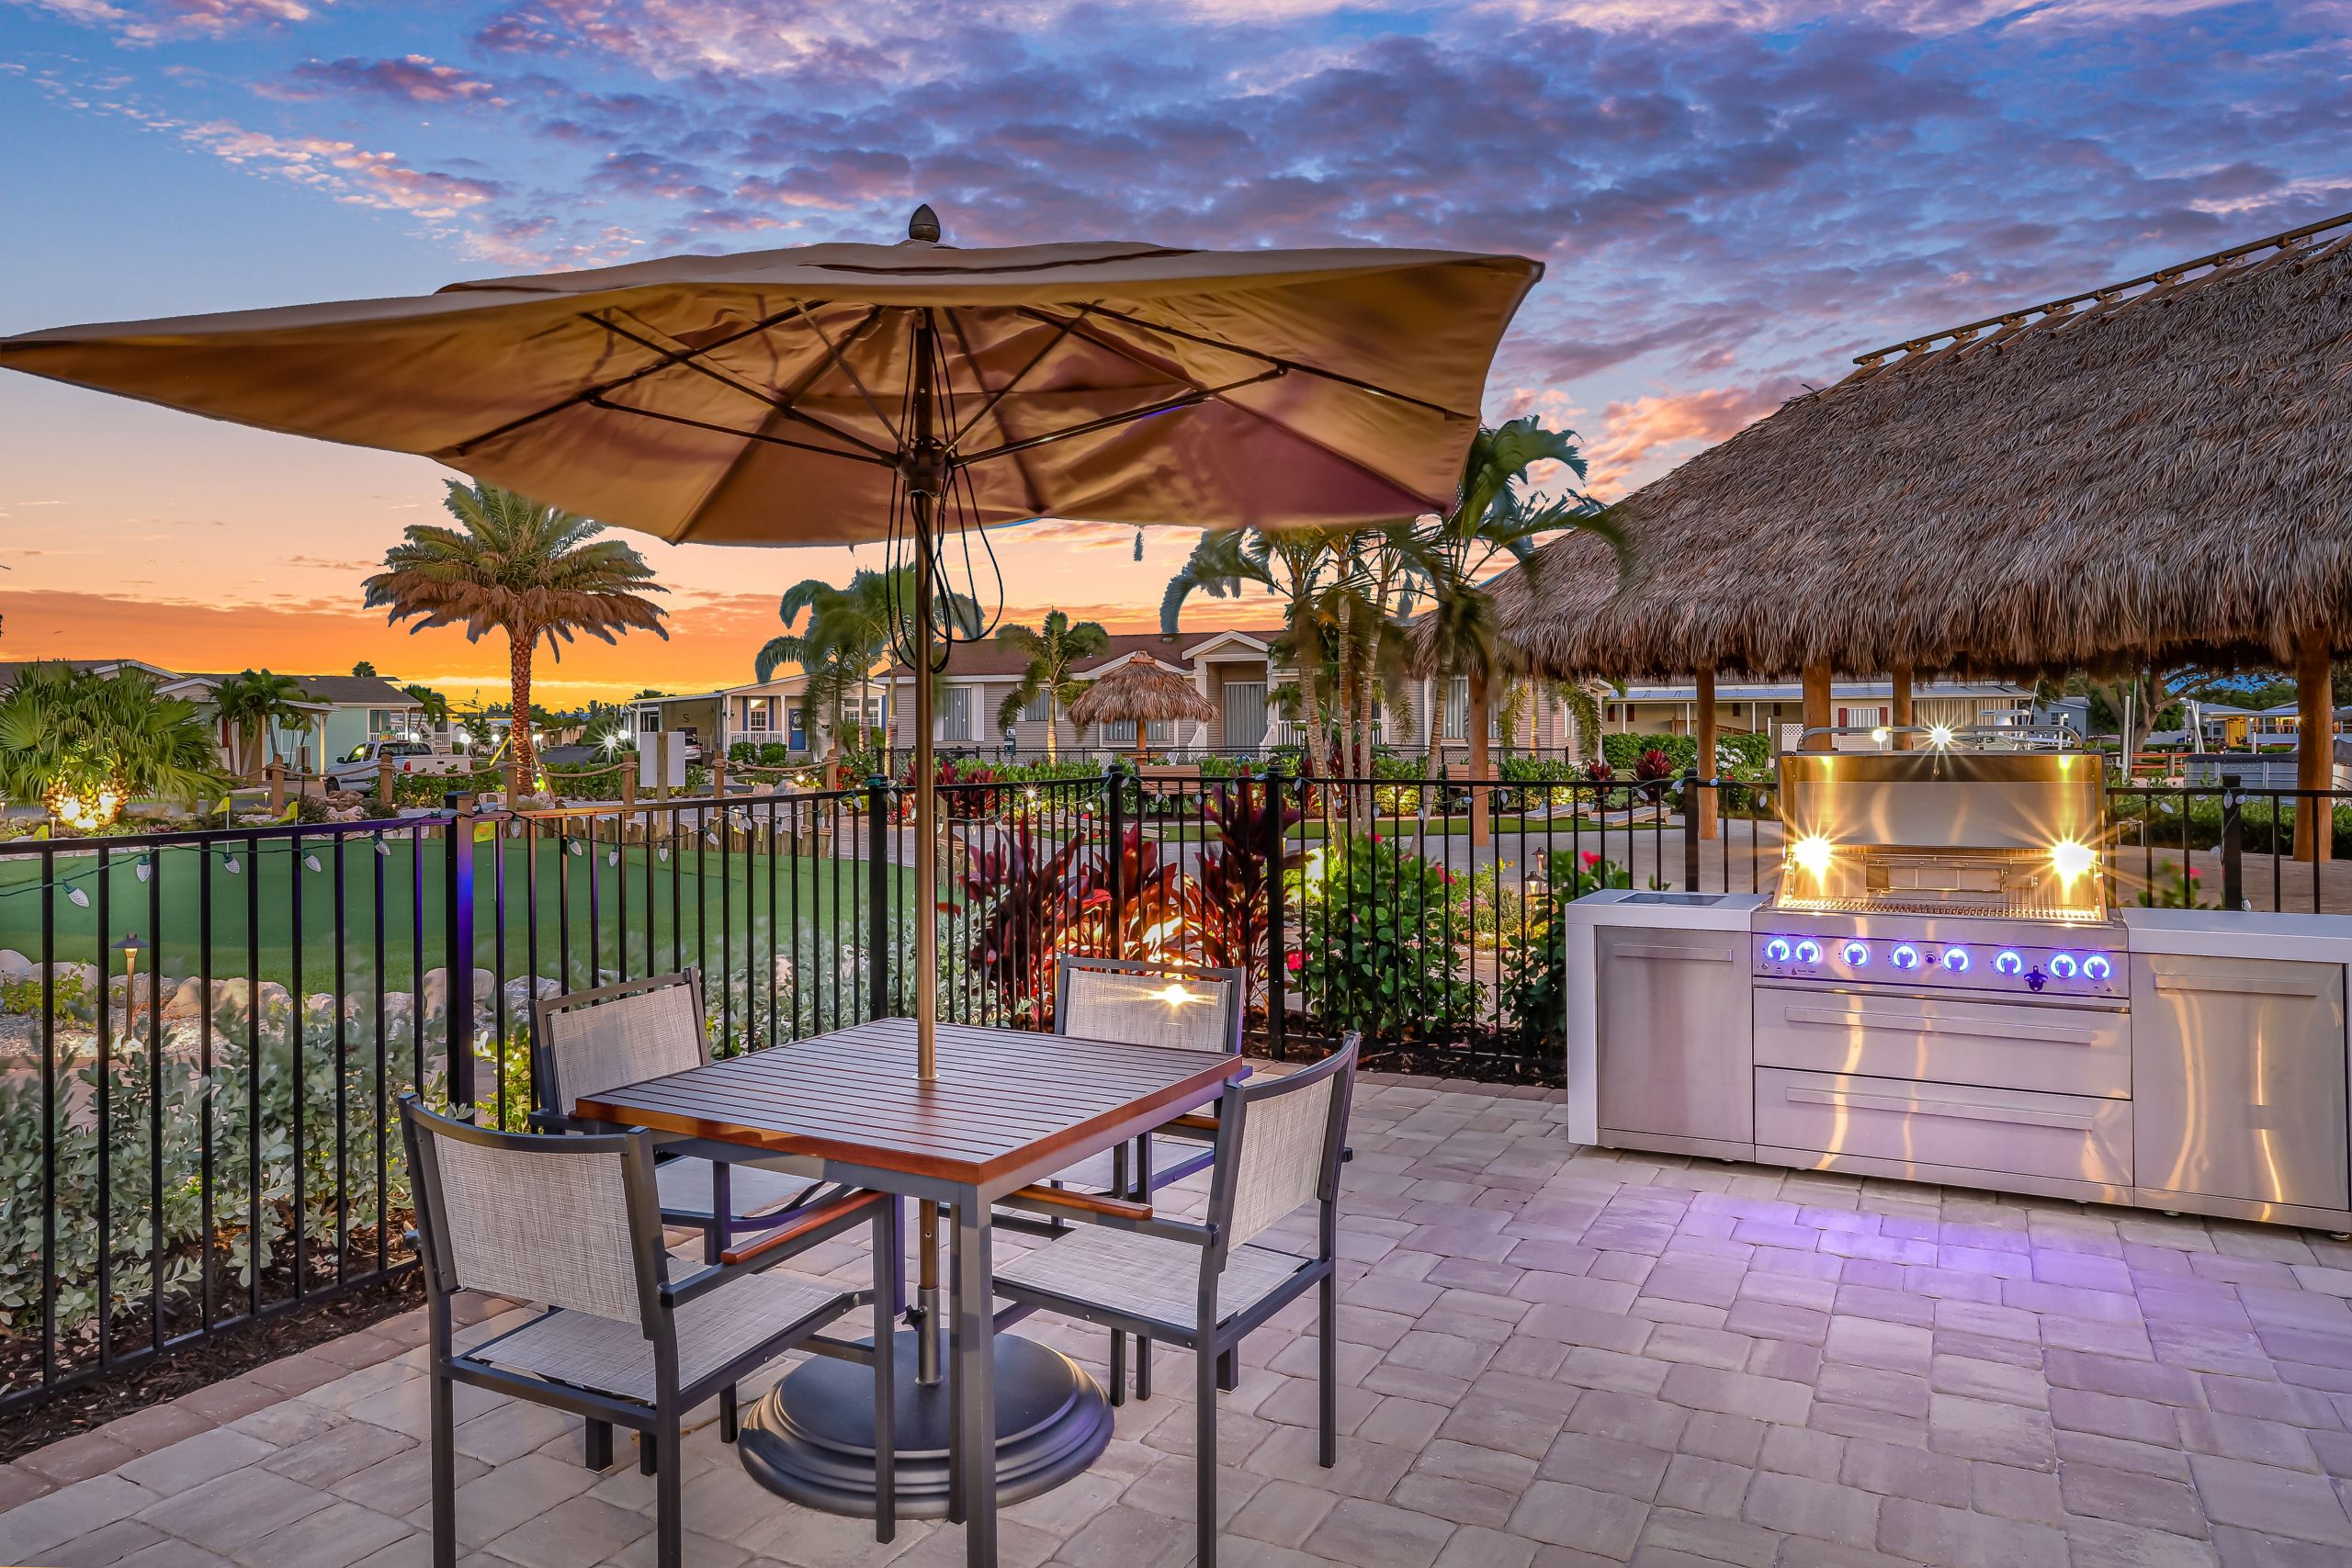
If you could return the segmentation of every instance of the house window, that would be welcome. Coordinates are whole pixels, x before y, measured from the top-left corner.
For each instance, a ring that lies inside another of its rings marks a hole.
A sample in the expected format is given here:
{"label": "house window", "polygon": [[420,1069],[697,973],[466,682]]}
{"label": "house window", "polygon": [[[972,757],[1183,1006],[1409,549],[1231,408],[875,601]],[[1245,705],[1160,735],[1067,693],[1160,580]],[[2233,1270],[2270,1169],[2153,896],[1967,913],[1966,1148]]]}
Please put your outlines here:
{"label": "house window", "polygon": [[763,697],[745,699],[745,728],[752,730],[764,731],[772,728],[770,699]]}
{"label": "house window", "polygon": [[950,686],[944,692],[939,719],[937,739],[956,741],[968,740],[971,737],[971,689],[965,686]]}
{"label": "house window", "polygon": [[1023,723],[1044,723],[1051,717],[1052,694],[1041,690],[1033,699],[1021,709],[1019,716]]}
{"label": "house window", "polygon": [[[1133,747],[1136,741],[1136,720],[1109,721],[1102,726],[1103,744],[1114,747]],[[1173,721],[1150,721],[1147,730],[1147,745],[1168,746],[1173,743]]]}
{"label": "house window", "polygon": [[646,707],[639,710],[639,727],[641,733],[659,733],[662,728],[662,710],[658,707]]}
{"label": "house window", "polygon": [[1468,682],[1466,676],[1455,676],[1449,679],[1444,700],[1442,738],[1446,739],[1463,739],[1468,734]]}

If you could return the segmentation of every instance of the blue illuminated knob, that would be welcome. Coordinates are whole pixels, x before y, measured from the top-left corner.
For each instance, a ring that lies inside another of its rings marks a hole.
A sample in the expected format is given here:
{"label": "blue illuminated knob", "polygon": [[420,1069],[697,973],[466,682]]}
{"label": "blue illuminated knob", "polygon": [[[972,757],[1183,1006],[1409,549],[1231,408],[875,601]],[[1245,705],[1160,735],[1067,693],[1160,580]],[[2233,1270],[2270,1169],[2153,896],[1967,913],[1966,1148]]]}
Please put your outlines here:
{"label": "blue illuminated knob", "polygon": [[1996,955],[1993,964],[1996,972],[2005,976],[2016,976],[2022,973],[2025,967],[2023,958],[2015,950],[2004,950]]}
{"label": "blue illuminated knob", "polygon": [[1849,941],[1840,948],[1840,955],[1845,964],[1851,967],[1859,968],[1866,965],[1870,956],[1870,950],[1865,942],[1859,941]]}
{"label": "blue illuminated knob", "polygon": [[2105,982],[2112,976],[2112,965],[2110,960],[2103,954],[2093,953],[2083,961],[2082,971],[2085,977],[2095,982]]}
{"label": "blue illuminated knob", "polygon": [[1821,960],[1822,951],[1818,943],[1809,938],[1799,942],[1795,950],[1795,958],[1800,964],[1817,964]]}
{"label": "blue illuminated knob", "polygon": [[1942,953],[1940,961],[1944,968],[1953,973],[1965,973],[1970,966],[1970,955],[1963,947],[1947,948]]}
{"label": "blue illuminated knob", "polygon": [[2054,977],[2061,979],[2070,979],[2075,976],[2080,967],[2075,956],[2066,953],[2059,953],[2052,956],[2049,964],[2049,972]]}
{"label": "blue illuminated knob", "polygon": [[1784,938],[1775,937],[1768,941],[1764,949],[1765,955],[1769,961],[1775,963],[1785,963],[1791,958],[1792,950],[1788,941]]}
{"label": "blue illuminated knob", "polygon": [[1920,962],[1919,952],[1913,946],[1906,943],[1896,946],[1890,953],[1889,962],[1896,969],[1906,970],[1917,967]]}

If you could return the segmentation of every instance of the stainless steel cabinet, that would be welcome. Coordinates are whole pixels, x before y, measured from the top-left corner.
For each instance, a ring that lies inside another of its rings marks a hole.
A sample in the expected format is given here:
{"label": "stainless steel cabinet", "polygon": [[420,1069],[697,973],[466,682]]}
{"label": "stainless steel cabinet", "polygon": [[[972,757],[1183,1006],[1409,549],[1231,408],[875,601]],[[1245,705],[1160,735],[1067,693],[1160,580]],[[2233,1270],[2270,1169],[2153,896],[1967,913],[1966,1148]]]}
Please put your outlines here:
{"label": "stainless steel cabinet", "polygon": [[2227,960],[2158,954],[2132,957],[2132,1021],[2136,1184],[2145,1190],[2338,1210],[2347,1208],[2346,1049],[2343,970],[2333,964],[2233,958]]}
{"label": "stainless steel cabinet", "polygon": [[1598,931],[1597,1110],[1604,1143],[1614,1132],[1743,1145],[1753,1143],[1752,1027],[1747,932],[1604,927]]}

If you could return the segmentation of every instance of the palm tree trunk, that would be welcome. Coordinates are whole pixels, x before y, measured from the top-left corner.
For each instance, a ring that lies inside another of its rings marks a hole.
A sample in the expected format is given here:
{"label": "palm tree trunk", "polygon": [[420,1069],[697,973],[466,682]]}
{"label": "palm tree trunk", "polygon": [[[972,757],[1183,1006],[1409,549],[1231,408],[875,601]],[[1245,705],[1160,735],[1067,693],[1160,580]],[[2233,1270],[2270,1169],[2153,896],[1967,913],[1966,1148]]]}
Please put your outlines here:
{"label": "palm tree trunk", "polygon": [[537,758],[531,737],[529,715],[532,664],[535,637],[510,629],[510,754],[523,792],[535,788],[537,775]]}

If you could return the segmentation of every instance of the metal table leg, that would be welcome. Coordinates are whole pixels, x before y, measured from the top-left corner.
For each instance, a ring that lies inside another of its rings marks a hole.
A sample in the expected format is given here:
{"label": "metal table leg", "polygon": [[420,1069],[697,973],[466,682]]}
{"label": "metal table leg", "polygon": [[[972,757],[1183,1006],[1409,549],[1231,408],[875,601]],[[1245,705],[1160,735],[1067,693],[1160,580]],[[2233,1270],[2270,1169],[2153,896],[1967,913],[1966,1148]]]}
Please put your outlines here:
{"label": "metal table leg", "polygon": [[990,1204],[972,1194],[956,1206],[951,1281],[954,1363],[949,1374],[955,1384],[957,1488],[964,1516],[968,1568],[997,1568],[997,1552],[993,1294],[992,1290],[992,1219]]}

